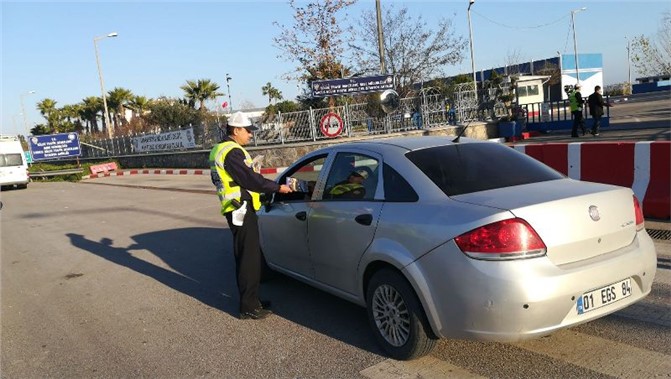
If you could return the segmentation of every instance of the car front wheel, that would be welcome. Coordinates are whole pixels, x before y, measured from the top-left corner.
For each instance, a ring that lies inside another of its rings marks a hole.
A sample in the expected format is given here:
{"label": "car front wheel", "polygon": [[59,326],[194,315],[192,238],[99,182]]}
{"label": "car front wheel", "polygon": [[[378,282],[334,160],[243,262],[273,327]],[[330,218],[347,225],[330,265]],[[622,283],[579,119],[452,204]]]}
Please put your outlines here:
{"label": "car front wheel", "polygon": [[389,269],[385,269],[374,274],[368,286],[366,299],[368,318],[377,341],[392,358],[399,360],[407,360],[417,358],[428,354],[434,347],[437,341],[430,333],[424,312],[412,288],[402,275]]}

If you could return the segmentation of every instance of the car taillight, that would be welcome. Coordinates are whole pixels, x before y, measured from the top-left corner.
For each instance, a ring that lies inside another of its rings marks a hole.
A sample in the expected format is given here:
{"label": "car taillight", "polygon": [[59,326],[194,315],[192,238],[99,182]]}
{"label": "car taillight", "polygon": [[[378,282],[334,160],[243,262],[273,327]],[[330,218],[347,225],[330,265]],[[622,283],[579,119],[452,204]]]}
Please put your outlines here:
{"label": "car taillight", "polygon": [[644,229],[644,219],[643,215],[642,208],[639,201],[635,195],[633,195],[634,208],[635,212],[635,216],[636,230],[639,231]]}
{"label": "car taillight", "polygon": [[486,225],[470,231],[455,238],[455,242],[462,252],[472,258],[488,260],[504,260],[528,258],[542,256],[546,254],[547,248],[544,243],[532,227],[524,220],[520,218],[514,218],[501,221]]}

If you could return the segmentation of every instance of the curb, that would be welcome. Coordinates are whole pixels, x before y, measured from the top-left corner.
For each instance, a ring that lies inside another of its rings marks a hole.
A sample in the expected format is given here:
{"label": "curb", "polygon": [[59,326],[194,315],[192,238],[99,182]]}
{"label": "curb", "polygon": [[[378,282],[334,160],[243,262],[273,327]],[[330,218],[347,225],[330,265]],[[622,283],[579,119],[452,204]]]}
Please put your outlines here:
{"label": "curb", "polygon": [[[210,175],[210,169],[134,169],[115,172],[104,172],[82,176],[82,179],[92,179],[106,177],[138,175]],[[276,168],[262,168],[260,173],[263,175],[277,174],[285,170],[288,167],[278,167]]]}

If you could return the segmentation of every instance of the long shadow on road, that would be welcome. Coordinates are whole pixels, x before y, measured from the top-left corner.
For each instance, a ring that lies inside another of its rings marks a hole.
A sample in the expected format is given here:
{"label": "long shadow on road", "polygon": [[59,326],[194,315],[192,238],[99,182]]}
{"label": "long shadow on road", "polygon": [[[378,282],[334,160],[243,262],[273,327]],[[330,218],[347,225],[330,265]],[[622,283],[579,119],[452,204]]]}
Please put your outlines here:
{"label": "long shadow on road", "polygon": [[[216,309],[238,317],[238,299],[233,256],[231,250],[232,244],[230,232],[225,229],[199,227],[168,230],[137,235],[131,237],[136,243],[127,247],[113,247],[111,239],[105,238],[98,242],[78,234],[68,233],[72,245],[109,261],[144,275]],[[383,354],[375,343],[367,322],[366,314],[363,308],[320,291],[288,277],[278,274],[262,284],[261,296],[272,301],[274,313],[278,316],[343,342],[377,354]],[[169,268],[161,267],[133,255],[133,251],[149,251],[165,263]]]}

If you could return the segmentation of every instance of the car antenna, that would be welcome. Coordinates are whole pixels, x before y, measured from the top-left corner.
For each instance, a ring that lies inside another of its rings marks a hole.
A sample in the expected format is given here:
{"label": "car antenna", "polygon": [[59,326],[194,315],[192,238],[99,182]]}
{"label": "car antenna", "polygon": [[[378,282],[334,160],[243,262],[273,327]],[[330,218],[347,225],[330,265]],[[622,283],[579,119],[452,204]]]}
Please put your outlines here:
{"label": "car antenna", "polygon": [[468,122],[459,133],[456,138],[451,141],[454,143],[458,143],[460,142],[460,138],[464,133],[469,126],[472,121],[473,120],[469,120]]}

